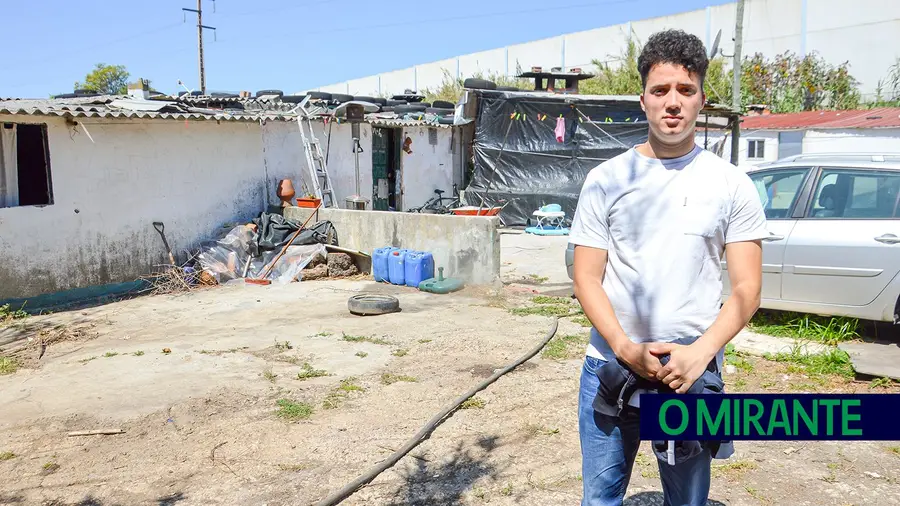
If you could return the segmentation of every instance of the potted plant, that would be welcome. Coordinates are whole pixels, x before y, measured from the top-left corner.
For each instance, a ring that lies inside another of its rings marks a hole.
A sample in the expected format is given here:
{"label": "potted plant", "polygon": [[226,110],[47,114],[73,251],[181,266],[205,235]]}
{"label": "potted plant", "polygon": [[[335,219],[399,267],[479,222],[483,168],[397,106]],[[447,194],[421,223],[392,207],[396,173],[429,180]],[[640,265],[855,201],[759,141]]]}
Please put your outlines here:
{"label": "potted plant", "polygon": [[297,197],[296,202],[297,207],[306,208],[315,208],[319,206],[321,199],[317,198],[310,193],[306,193],[303,197]]}

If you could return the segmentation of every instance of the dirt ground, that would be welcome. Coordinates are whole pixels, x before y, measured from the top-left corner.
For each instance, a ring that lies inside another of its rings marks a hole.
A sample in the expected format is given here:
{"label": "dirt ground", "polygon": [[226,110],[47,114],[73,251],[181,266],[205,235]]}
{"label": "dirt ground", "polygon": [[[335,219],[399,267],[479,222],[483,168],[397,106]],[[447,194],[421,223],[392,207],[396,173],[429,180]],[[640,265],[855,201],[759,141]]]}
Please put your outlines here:
{"label": "dirt ground", "polygon": [[[557,243],[525,244],[538,238],[504,238],[504,278],[519,282],[495,290],[471,289],[444,297],[362,280],[306,282],[283,286],[224,286],[181,295],[145,297],[88,309],[26,319],[25,331],[35,333],[42,328],[64,328],[79,337],[49,346],[37,365],[0,378],[0,504],[87,505],[311,505],[391,454],[447,403],[535,345],[551,326],[551,317],[509,310],[531,305],[532,290],[550,292],[565,288],[557,265],[544,275],[534,255],[563,260]],[[575,401],[586,329],[571,317],[560,321],[555,358],[538,356],[476,396],[478,401],[455,413],[407,457],[343,503],[350,505],[578,504],[582,487]],[[900,505],[900,443],[738,443],[735,457],[715,463],[711,505]],[[743,391],[787,391],[801,388],[825,391],[871,391],[870,383],[832,378],[814,382],[786,364],[746,356],[747,365],[726,378],[730,386]],[[626,505],[661,505],[661,489],[653,455],[645,445],[636,462]],[[354,317],[347,312],[347,298],[360,291],[390,293],[400,298],[403,312],[375,317]],[[109,428],[125,430],[117,435],[66,437],[69,431]],[[295,420],[279,417],[279,400],[302,403]],[[518,268],[509,245],[527,249],[530,264]]]}

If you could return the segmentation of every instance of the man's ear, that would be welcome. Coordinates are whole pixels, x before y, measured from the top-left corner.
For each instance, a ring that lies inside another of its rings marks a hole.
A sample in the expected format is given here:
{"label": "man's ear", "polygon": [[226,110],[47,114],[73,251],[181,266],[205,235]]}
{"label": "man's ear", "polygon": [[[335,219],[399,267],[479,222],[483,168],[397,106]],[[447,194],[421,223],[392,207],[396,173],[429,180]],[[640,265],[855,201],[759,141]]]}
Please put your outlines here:
{"label": "man's ear", "polygon": [[643,111],[646,112],[646,108],[644,102],[644,95],[642,92],[639,97],[640,99],[640,104]]}

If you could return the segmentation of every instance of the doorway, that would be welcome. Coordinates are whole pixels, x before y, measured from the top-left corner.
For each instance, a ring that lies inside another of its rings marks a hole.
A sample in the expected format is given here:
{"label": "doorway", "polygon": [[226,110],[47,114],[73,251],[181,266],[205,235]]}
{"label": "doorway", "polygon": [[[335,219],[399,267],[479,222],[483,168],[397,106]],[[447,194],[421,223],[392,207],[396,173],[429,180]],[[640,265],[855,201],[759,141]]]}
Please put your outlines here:
{"label": "doorway", "polygon": [[402,129],[396,128],[373,127],[373,133],[372,154],[373,210],[393,211],[402,210],[401,169],[400,157]]}

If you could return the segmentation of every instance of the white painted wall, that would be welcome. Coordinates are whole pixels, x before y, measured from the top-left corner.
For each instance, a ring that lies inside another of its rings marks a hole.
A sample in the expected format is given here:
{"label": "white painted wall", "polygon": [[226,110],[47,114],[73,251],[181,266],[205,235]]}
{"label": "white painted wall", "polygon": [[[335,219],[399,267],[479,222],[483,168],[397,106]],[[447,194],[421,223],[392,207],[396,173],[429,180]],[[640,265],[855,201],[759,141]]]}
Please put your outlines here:
{"label": "white painted wall", "polygon": [[[778,160],[778,133],[773,131],[759,131],[742,132],[740,140],[739,159],[739,165],[744,165],[751,166],[766,162]],[[726,136],[720,131],[716,132],[710,131],[708,137],[708,150],[714,151],[717,143],[725,136],[724,149],[721,150],[722,158],[730,161],[731,153],[731,139],[730,134]],[[749,140],[760,140],[764,141],[765,158],[761,159],[747,159]],[[701,147],[705,147],[704,133],[702,129],[698,129],[695,138],[695,143]]]}
{"label": "white painted wall", "polygon": [[263,128],[258,123],[197,121],[79,119],[93,135],[94,143],[81,130],[75,131],[60,118],[3,116],[0,122],[47,123],[54,205],[0,208],[0,298],[21,297],[86,286],[134,280],[165,259],[164,247],[151,222],[164,221],[169,242],[175,251],[196,246],[227,222],[251,219],[265,208],[267,193],[273,202],[277,178],[296,177],[296,150],[286,139],[288,129],[295,125],[271,123]]}
{"label": "white painted wall", "polygon": [[[743,54],[759,52],[771,57],[788,50],[798,53],[815,51],[834,65],[849,60],[852,75],[860,81],[865,98],[872,98],[879,79],[885,78],[889,68],[900,55],[900,2],[893,0],[807,0],[804,24],[804,0],[746,0]],[[590,68],[591,60],[613,61],[625,46],[628,34],[633,33],[643,42],[652,32],[665,28],[680,28],[699,36],[709,48],[718,30],[722,30],[721,47],[727,55],[732,53],[735,18],[735,2],[693,11],[563,35],[547,39],[474,53],[439,62],[436,67],[445,68],[455,75],[457,66],[461,77],[469,77],[477,72],[513,74],[517,59],[524,70],[534,65]],[[440,85],[441,72],[434,72],[435,65],[427,64],[428,71],[415,77],[413,68],[382,74],[382,92],[399,93],[405,88],[423,89]],[[346,82],[322,87],[322,91],[347,90]]]}
{"label": "white painted wall", "polygon": [[[882,129],[836,129],[806,130],[802,143],[802,153],[846,153],[863,152],[886,153],[900,153],[900,128],[886,128]],[[741,134],[740,164],[750,166],[777,160],[779,143],[778,131],[746,131]],[[765,139],[765,158],[761,160],[747,160],[748,140]],[[711,151],[716,141],[722,138],[722,133],[709,134],[709,147]],[[730,135],[724,143],[723,158],[730,159]],[[704,144],[702,130],[697,132],[696,141],[702,148]]]}
{"label": "white painted wall", "polygon": [[803,141],[803,153],[865,152],[886,153],[900,153],[900,128],[887,128],[885,129],[854,129],[832,130],[808,130]]}
{"label": "white painted wall", "polygon": [[413,154],[402,153],[403,204],[404,208],[416,207],[423,204],[434,195],[434,189],[441,189],[446,191],[443,197],[452,197],[453,174],[452,129],[446,128],[438,128],[433,130],[437,132],[437,143],[433,145],[429,142],[429,127],[408,127],[403,129],[404,136],[409,136],[412,140],[411,150]]}

